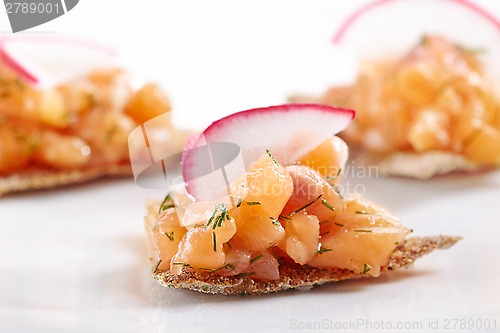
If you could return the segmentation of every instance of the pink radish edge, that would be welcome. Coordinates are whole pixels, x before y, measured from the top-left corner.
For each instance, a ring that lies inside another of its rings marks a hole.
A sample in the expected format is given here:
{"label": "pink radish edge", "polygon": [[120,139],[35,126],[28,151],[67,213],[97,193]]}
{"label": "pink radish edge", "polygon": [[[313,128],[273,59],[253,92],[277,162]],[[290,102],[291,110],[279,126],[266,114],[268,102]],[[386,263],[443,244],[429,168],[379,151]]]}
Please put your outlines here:
{"label": "pink radish edge", "polygon": [[[202,133],[204,134],[208,134],[212,131],[217,129],[219,127],[220,123],[224,123],[227,119],[234,117],[238,117],[242,114],[249,113],[264,113],[270,110],[279,109],[283,108],[283,105],[277,105],[275,106],[271,106],[263,108],[255,108],[238,112],[232,114],[222,118],[214,122],[208,127],[209,131]],[[310,107],[312,106],[318,109],[322,109],[329,112],[333,109],[337,112],[339,111],[351,115],[351,119],[354,119],[355,115],[355,111],[347,109],[339,108],[334,108],[329,106],[317,104],[309,103],[298,103],[296,104],[287,104],[287,106],[296,107]],[[287,108],[285,112],[291,111]],[[249,117],[249,115],[244,115],[244,117]]]}
{"label": "pink radish edge", "polygon": [[[363,6],[357,10],[346,19],[335,34],[333,38],[333,43],[337,44],[341,42],[344,35],[353,23],[366,13],[372,9],[388,3],[398,1],[396,0],[378,0],[367,4]],[[467,0],[453,0],[453,2],[466,8],[478,14],[484,18],[491,23],[500,31],[500,20],[483,8],[476,4],[472,3]]]}
{"label": "pink radish edge", "polygon": [[[283,108],[283,105],[276,105],[263,108],[255,108],[234,113],[219,119],[215,121],[199,134],[194,134],[189,136],[184,146],[182,157],[182,163],[184,164],[187,155],[187,151],[194,148],[198,146],[200,139],[204,138],[204,135],[214,130],[217,130],[218,127],[228,119],[234,117],[240,117],[241,114],[250,113],[254,114],[255,112],[262,113],[275,109],[279,108]],[[310,103],[298,103],[296,104],[287,104],[288,106],[299,107],[308,107],[313,106],[319,109],[322,109],[326,111],[330,111],[333,109],[335,109],[337,113],[339,111],[350,115],[352,120],[355,116],[355,111],[347,109],[339,108],[333,108],[329,106],[322,105]],[[287,112],[291,109],[287,108],[285,112]],[[242,115],[245,117],[249,117],[249,115]]]}
{"label": "pink radish edge", "polygon": [[5,51],[4,45],[7,38],[0,40],[0,60],[7,66],[16,73],[28,83],[32,84],[36,84],[39,82],[37,78],[32,75],[26,70],[13,58]]}
{"label": "pink radish edge", "polygon": [[116,56],[117,52],[113,49],[87,40],[80,39],[64,36],[52,37],[45,36],[36,38],[30,37],[31,38],[26,37],[20,38],[5,37],[0,39],[0,58],[8,67],[14,71],[28,83],[35,85],[41,81],[32,74],[18,61],[9,54],[6,49],[6,44],[10,42],[14,42],[28,43],[32,41],[35,42],[54,43],[80,45],[85,48],[97,50],[101,52],[109,54],[111,56]]}

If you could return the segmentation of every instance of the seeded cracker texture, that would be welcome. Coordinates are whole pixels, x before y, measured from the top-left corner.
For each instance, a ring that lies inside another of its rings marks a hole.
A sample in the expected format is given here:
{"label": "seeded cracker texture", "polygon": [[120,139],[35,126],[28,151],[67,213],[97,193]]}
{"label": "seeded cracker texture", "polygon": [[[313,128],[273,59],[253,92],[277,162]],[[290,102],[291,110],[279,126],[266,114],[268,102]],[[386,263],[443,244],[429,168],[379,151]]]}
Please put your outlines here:
{"label": "seeded cracker texture", "polygon": [[[354,273],[348,270],[335,268],[322,269],[304,265],[282,265],[280,267],[280,279],[271,281],[259,280],[254,280],[250,277],[224,277],[216,274],[191,270],[183,268],[181,275],[173,274],[168,271],[160,271],[153,273],[154,279],[164,286],[176,288],[183,288],[210,294],[221,294],[225,295],[238,294],[256,295],[303,287],[309,287],[338,281],[368,277],[360,273]],[[381,268],[381,272],[391,271],[410,266],[418,258],[437,249],[446,249],[452,246],[461,239],[460,237],[444,236],[432,236],[430,237],[416,237],[407,239],[398,246],[392,254],[387,265]],[[148,234],[152,233],[151,227],[155,224],[159,203],[148,205],[148,213],[146,217],[146,226]],[[156,267],[156,262],[151,264]]]}
{"label": "seeded cracker texture", "polygon": [[[387,176],[397,176],[421,179],[429,179],[435,176],[457,172],[473,172],[481,170],[480,166],[466,159],[462,155],[441,151],[431,151],[422,153],[404,152],[399,152],[386,156],[378,156],[364,152],[363,150],[353,147],[350,152],[352,156],[351,159],[360,165],[373,165],[377,166],[379,174]],[[289,97],[289,103],[319,103],[321,102],[319,97],[304,95],[296,95]]]}
{"label": "seeded cracker texture", "polygon": [[81,183],[105,176],[128,176],[133,175],[129,161],[118,164],[92,167],[83,169],[67,170],[62,171],[58,170],[38,168],[31,168],[4,177],[0,177],[0,196],[4,195],[8,193],[51,188],[61,186]]}

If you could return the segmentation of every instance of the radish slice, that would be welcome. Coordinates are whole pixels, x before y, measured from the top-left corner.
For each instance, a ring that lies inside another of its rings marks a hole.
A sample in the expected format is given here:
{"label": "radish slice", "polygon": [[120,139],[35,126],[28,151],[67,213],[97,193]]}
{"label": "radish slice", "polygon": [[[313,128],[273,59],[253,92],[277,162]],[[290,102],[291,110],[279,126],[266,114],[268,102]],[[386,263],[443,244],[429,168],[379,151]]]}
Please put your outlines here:
{"label": "radish slice", "polygon": [[2,38],[0,42],[0,61],[18,74],[21,79],[32,85],[40,87],[50,87],[82,75],[94,69],[116,67],[117,63],[116,52],[109,48],[86,41],[63,37],[43,36],[39,37],[14,35]]}
{"label": "radish slice", "polygon": [[[329,137],[345,129],[354,117],[354,111],[313,104],[289,104],[249,110],[236,113],[212,123],[200,136],[191,138],[185,148],[182,164],[183,175],[189,193],[198,200],[206,200],[206,193],[212,191],[219,194],[226,190],[230,183],[241,176],[245,170],[249,170],[252,164],[268,150],[281,165],[290,165],[299,159]],[[216,163],[214,156],[224,155],[222,151],[211,151],[211,147],[218,145],[222,147],[221,143],[234,143],[241,149],[242,163],[233,163],[234,167],[224,170],[224,166],[212,167]],[[202,182],[198,179],[202,176],[199,170],[207,170],[207,164],[212,166],[211,171],[219,173],[223,171],[224,182]],[[207,147],[202,153],[198,153],[200,147]]]}
{"label": "radish slice", "polygon": [[[354,51],[355,55],[361,58],[382,59],[387,56],[398,57],[406,53],[426,34],[433,34],[442,36],[466,48],[475,49],[482,49],[486,51],[481,57],[485,66],[485,73],[490,79],[499,81],[500,75],[500,66],[498,60],[500,56],[500,20],[475,4],[465,0],[377,0],[361,8],[352,14],[340,27],[332,39],[335,44],[345,46]],[[381,24],[381,22],[392,22],[389,24]]]}

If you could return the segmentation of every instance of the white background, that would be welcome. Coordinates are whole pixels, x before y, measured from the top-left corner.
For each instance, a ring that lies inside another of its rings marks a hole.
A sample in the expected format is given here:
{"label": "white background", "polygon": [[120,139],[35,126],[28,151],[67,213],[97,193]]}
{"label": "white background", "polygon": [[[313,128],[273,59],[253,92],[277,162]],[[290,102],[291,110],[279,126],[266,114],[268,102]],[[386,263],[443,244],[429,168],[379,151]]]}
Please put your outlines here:
{"label": "white background", "polygon": [[[465,239],[453,249],[438,252],[420,260],[413,269],[389,274],[378,279],[333,284],[306,292],[288,292],[262,297],[222,297],[162,288],[150,280],[143,227],[144,203],[147,198],[159,199],[164,193],[140,189],[128,180],[105,180],[58,190],[13,195],[0,199],[0,332],[117,332],[288,331],[298,322],[329,320],[336,322],[362,319],[374,322],[421,321],[425,329],[429,319],[452,319],[495,320],[500,329],[500,305],[498,288],[500,242],[500,177],[498,173],[446,176],[427,182],[399,179],[356,179],[366,185],[366,196],[392,209],[417,235],[444,234],[462,235]],[[161,83],[171,96],[178,124],[198,128],[221,116],[238,110],[283,102],[289,93],[299,91],[319,92],[330,82],[343,82],[352,75],[353,61],[340,51],[331,48],[330,39],[343,18],[366,1],[202,1],[164,1],[83,0],[68,14],[27,32],[37,34],[44,32],[82,36],[117,47],[124,59],[138,75]],[[500,17],[500,2],[491,0],[475,1]],[[6,15],[0,12],[0,31],[10,31]],[[391,24],[390,16],[381,24]]]}

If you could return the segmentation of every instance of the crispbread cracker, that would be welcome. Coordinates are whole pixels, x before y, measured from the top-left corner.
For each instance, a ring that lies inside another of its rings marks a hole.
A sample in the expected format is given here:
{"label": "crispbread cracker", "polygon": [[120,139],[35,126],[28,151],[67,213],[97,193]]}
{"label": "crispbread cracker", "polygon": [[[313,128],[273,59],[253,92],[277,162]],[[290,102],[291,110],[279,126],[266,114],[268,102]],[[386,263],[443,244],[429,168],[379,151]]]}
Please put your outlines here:
{"label": "crispbread cracker", "polygon": [[[306,265],[291,265],[283,263],[280,267],[280,279],[271,281],[259,280],[254,280],[249,277],[226,277],[203,271],[196,271],[183,268],[182,274],[173,274],[168,271],[153,273],[154,277],[160,284],[169,287],[189,289],[205,293],[230,295],[231,294],[261,294],[302,287],[309,287],[337,281],[366,277],[367,276],[344,269],[332,268],[317,268]],[[381,272],[390,271],[409,266],[418,258],[436,249],[445,249],[450,247],[460,240],[460,237],[444,236],[433,236],[431,237],[416,237],[407,239],[398,246],[392,254],[387,265],[381,268]],[[157,214],[158,204],[150,203],[148,207],[148,213],[146,217],[146,223],[147,232],[151,233]]]}
{"label": "crispbread cracker", "polygon": [[368,166],[372,165],[376,166],[379,173],[386,176],[397,176],[415,178],[424,180],[429,179],[435,176],[457,172],[470,172],[479,171],[481,167],[460,155],[441,151],[431,151],[422,153],[406,152],[398,152],[388,156],[379,157],[362,151],[354,153],[352,159],[358,165],[363,165]]}
{"label": "crispbread cracker", "polygon": [[133,175],[129,161],[118,164],[98,166],[79,170],[58,170],[38,168],[32,168],[4,177],[0,177],[0,196],[8,193],[32,190],[45,189],[61,186],[80,183],[105,176],[126,176]]}

